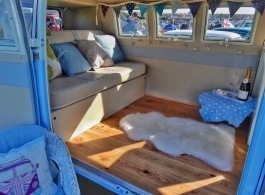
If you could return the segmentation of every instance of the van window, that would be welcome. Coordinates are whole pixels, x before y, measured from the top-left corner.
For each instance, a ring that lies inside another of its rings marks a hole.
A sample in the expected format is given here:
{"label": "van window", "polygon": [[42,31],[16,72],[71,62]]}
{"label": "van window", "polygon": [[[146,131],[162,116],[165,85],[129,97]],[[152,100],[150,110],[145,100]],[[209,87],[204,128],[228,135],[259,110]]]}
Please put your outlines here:
{"label": "van window", "polygon": [[7,0],[0,0],[0,51],[9,52],[9,51],[16,52],[20,52],[20,46],[18,36],[19,36],[17,26],[17,20],[18,16],[15,11],[11,9],[15,7],[15,1]]}
{"label": "van window", "polygon": [[59,11],[57,10],[48,9],[46,13],[46,24],[49,29],[53,31],[62,30],[62,21],[60,15],[61,15]]}
{"label": "van window", "polygon": [[237,12],[231,18],[228,5],[220,5],[215,12],[213,16],[207,5],[205,9],[206,11],[204,35],[203,40],[225,40],[229,42],[245,42],[250,43],[255,28],[254,26],[256,18],[256,12],[254,8],[250,6],[246,6],[239,8]]}
{"label": "van window", "polygon": [[162,15],[161,17],[158,13],[154,13],[156,14],[156,27],[157,31],[156,34],[156,38],[168,39],[170,40],[177,41],[190,40],[194,40],[194,29],[196,25],[195,20],[192,15],[189,8],[185,5],[182,5],[186,7],[182,7],[180,8],[174,13],[172,13],[172,9],[168,7],[164,10]]}
{"label": "van window", "polygon": [[13,47],[15,46],[14,39],[11,27],[11,23],[12,17],[11,17],[12,15],[11,10],[7,1],[5,0],[1,0],[0,3],[0,46],[9,47]]}
{"label": "van window", "polygon": [[125,7],[121,10],[119,17],[117,20],[118,36],[123,37],[139,37],[144,38],[148,37],[148,33],[147,18],[147,13],[145,13],[142,17],[139,9],[134,9],[134,10],[130,16],[129,14]]}

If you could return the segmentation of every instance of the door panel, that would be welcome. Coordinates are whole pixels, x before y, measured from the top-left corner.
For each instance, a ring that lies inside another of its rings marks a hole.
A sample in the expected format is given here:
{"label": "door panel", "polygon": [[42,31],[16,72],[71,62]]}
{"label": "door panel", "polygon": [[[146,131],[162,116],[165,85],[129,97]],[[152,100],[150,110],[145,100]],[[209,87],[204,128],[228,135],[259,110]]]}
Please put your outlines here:
{"label": "door panel", "polygon": [[29,124],[39,124],[38,113],[36,103],[36,95],[34,87],[35,86],[33,80],[34,76],[32,72],[33,67],[32,66],[33,62],[31,58],[31,51],[27,44],[28,36],[26,32],[23,18],[22,11],[19,1],[11,0],[0,0],[0,73],[0,129]]}
{"label": "door panel", "polygon": [[25,125],[30,124],[34,124],[34,114],[32,109],[32,105],[30,88],[23,87],[11,86],[0,85],[0,89],[1,93],[0,98],[0,108],[1,106],[0,115],[0,129],[3,129],[8,128],[14,126]]}
{"label": "door panel", "polygon": [[262,97],[264,92],[265,84],[265,59],[265,51],[263,48],[262,52],[256,78],[253,88],[253,90],[252,94],[256,99],[256,103],[254,111],[252,115],[250,127],[250,130],[247,142],[248,145],[250,145],[252,138],[256,122],[257,118],[257,115],[259,111]]}

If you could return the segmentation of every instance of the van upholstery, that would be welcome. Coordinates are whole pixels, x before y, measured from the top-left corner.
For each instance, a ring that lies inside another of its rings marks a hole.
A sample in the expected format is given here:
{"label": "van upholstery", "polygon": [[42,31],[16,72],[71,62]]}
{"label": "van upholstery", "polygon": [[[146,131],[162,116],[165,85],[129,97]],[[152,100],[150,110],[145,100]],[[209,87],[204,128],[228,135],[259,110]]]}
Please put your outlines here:
{"label": "van upholstery", "polygon": [[[145,87],[146,83],[145,79],[146,69],[146,65],[142,63],[132,62],[125,62],[127,61],[117,63],[112,66],[99,68],[94,71],[89,71],[69,77],[66,75],[59,76],[50,81],[49,85],[50,103],[53,127],[54,131],[62,137],[66,141],[76,136],[129,104],[141,97],[145,94]],[[75,40],[95,40],[94,35],[103,35],[104,32],[96,30],[68,30],[64,31],[52,31],[50,36],[46,36],[50,44],[68,42],[75,42]],[[107,98],[97,100],[97,96],[103,97],[107,95]],[[93,110],[93,114],[91,110],[93,105],[97,105]],[[123,87],[124,89],[118,91],[117,89]],[[129,93],[131,93],[131,97],[127,97]],[[117,102],[117,98],[122,100]],[[99,111],[103,109],[103,113]],[[89,119],[93,117],[93,121]],[[129,87],[124,87],[122,86],[131,86]],[[71,118],[68,121],[67,118]]]}

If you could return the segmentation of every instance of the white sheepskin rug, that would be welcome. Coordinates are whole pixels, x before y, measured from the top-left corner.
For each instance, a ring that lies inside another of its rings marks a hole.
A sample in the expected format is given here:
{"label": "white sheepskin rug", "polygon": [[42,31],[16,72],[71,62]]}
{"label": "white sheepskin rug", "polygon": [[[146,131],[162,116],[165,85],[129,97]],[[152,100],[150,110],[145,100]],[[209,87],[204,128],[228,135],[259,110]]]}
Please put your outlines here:
{"label": "white sheepskin rug", "polygon": [[151,112],[146,114],[136,113],[138,114],[130,114],[121,119],[119,124],[121,128],[125,130],[129,138],[135,141],[149,140],[154,144],[157,149],[171,155],[176,156],[183,154],[188,154],[198,158],[206,162],[216,168],[223,171],[230,171],[233,169],[234,161],[234,155],[235,129],[232,127],[225,124],[221,124],[215,125],[211,124],[207,124],[190,119],[174,117],[166,117],[160,113],[156,112]]}

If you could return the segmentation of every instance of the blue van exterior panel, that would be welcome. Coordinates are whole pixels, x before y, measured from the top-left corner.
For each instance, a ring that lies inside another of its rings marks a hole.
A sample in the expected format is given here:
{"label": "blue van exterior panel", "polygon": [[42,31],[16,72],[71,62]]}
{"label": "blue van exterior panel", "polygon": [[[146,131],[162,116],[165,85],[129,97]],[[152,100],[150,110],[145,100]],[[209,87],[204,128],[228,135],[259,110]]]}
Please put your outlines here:
{"label": "blue van exterior panel", "polygon": [[30,87],[28,75],[28,69],[27,67],[29,66],[27,62],[27,64],[11,63],[0,62],[0,84],[3,85],[13,86],[20,87]]}
{"label": "blue van exterior panel", "polygon": [[40,118],[40,124],[43,128],[44,127],[49,130],[52,130],[50,115],[50,105],[49,100],[48,87],[47,70],[46,61],[36,60],[34,62],[34,70],[36,82],[36,86],[38,93],[38,106]]}
{"label": "blue van exterior panel", "polygon": [[265,138],[265,130],[264,132],[265,126],[265,96],[263,96],[262,99],[254,132],[250,147],[247,156],[239,187],[237,195],[242,195],[259,194],[260,188],[258,184],[260,179],[263,180],[263,177],[261,177],[262,170],[265,157],[264,149],[265,147],[264,136]]}
{"label": "blue van exterior panel", "polygon": [[29,124],[35,124],[34,111],[32,107],[32,100],[30,90],[29,88],[1,85],[0,83],[0,129],[10,128],[11,127]]}

